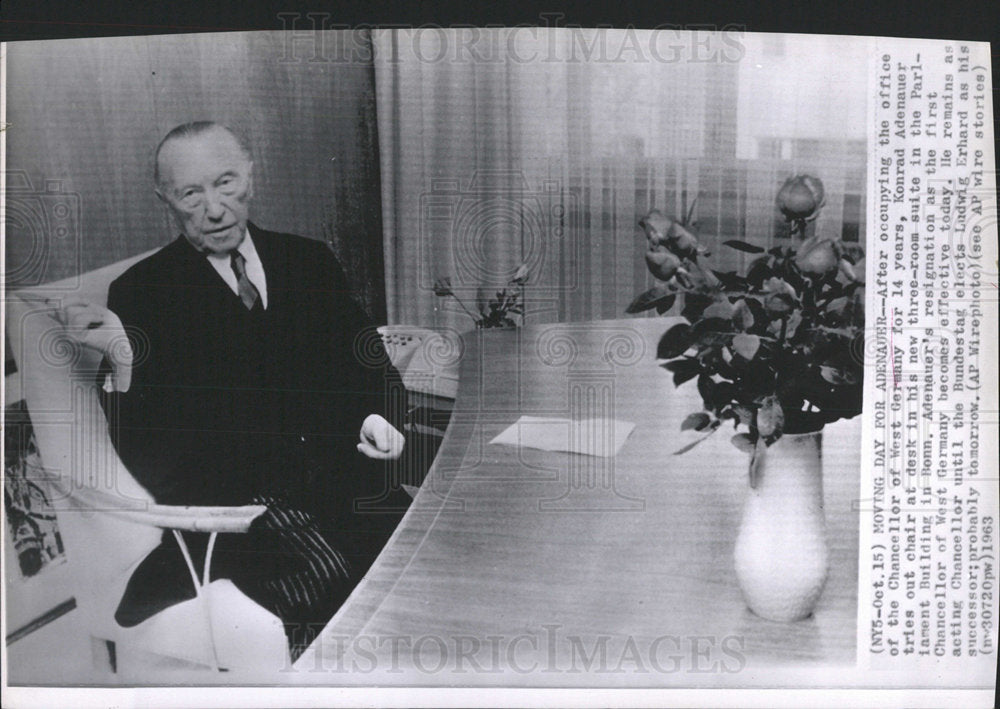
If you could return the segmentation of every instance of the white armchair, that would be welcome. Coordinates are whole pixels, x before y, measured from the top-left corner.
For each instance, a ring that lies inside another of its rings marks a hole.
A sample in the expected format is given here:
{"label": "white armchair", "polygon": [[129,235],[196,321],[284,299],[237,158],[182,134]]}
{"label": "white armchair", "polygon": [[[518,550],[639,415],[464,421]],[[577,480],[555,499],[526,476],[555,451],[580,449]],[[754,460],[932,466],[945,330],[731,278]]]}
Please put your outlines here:
{"label": "white armchair", "polygon": [[[287,662],[287,646],[280,619],[248,599],[230,581],[210,579],[211,547],[218,533],[243,533],[265,507],[179,507],[158,505],[125,468],[112,445],[98,395],[96,382],[102,356],[101,348],[80,345],[80,334],[67,331],[73,326],[63,306],[70,302],[86,302],[104,309],[109,282],[147,253],[80,277],[8,294],[6,314],[8,335],[54,502],[74,585],[77,609],[92,638],[96,661],[114,667],[127,654],[166,656],[211,668],[280,670]],[[123,628],[114,621],[114,613],[133,569],[159,543],[163,529],[173,529],[197,592],[195,598],[166,609],[135,627]],[[195,569],[179,531],[183,530],[209,532],[211,541],[204,569]]]}

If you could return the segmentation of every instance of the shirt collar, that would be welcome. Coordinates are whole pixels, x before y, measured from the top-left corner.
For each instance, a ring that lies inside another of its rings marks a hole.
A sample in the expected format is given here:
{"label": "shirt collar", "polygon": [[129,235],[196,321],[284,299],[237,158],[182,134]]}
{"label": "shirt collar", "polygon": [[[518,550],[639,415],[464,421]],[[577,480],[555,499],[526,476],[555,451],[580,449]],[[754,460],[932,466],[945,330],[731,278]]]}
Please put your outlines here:
{"label": "shirt collar", "polygon": [[[244,237],[236,249],[247,261],[254,260],[259,260],[256,249],[250,234],[248,226],[244,232]],[[231,257],[231,252],[223,253],[210,253],[206,254],[207,258],[215,260],[228,262]]]}

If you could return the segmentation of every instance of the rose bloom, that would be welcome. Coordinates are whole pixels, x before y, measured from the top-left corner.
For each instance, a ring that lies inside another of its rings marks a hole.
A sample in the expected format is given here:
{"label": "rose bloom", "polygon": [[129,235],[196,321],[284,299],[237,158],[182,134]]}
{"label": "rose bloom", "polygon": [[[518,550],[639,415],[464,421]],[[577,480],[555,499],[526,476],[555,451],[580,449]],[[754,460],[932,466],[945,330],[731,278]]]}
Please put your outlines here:
{"label": "rose bloom", "polygon": [[798,251],[795,260],[796,266],[804,273],[815,275],[822,275],[837,269],[840,258],[839,249],[834,241],[827,239],[819,240],[814,237],[803,242]]}
{"label": "rose bloom", "polygon": [[658,209],[652,209],[649,213],[640,219],[638,224],[644,231],[651,249],[665,244],[668,231],[673,221],[664,215]]}
{"label": "rose bloom", "polygon": [[651,249],[646,252],[645,257],[647,267],[651,274],[658,279],[664,281],[669,281],[676,273],[681,264],[681,262],[679,258],[665,249],[661,250]]}
{"label": "rose bloom", "polygon": [[787,180],[780,189],[776,200],[778,207],[787,220],[801,220],[810,221],[816,218],[825,201],[823,184],[819,179],[808,175],[798,175]]}
{"label": "rose bloom", "polygon": [[771,277],[764,284],[763,289],[767,294],[764,299],[764,305],[766,310],[777,315],[785,315],[793,311],[797,300],[797,294],[793,287],[782,279],[775,277]]}

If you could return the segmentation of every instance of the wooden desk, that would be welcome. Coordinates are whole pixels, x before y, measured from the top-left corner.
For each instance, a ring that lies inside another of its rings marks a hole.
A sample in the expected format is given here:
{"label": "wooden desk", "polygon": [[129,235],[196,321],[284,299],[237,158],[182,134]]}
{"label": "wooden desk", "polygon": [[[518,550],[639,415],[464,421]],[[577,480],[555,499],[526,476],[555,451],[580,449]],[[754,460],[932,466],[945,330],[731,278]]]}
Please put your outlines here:
{"label": "wooden desk", "polygon": [[[683,417],[702,408],[693,382],[678,389],[654,359],[656,342],[671,322],[664,319],[631,319],[470,333],[465,342],[458,398],[442,448],[412,507],[370,573],[324,631],[322,639],[296,664],[296,681],[341,684],[714,686],[745,683],[749,672],[780,665],[822,667],[855,662],[856,622],[860,419],[834,424],[824,434],[825,505],[831,554],[830,578],[813,618],[786,625],[760,619],[745,608],[734,577],[732,553],[747,485],[747,458],[731,445],[725,429],[685,455],[671,454],[697,433],[679,431]],[[616,416],[637,426],[617,458],[608,459],[491,445],[487,442],[523,414],[564,417]]]}

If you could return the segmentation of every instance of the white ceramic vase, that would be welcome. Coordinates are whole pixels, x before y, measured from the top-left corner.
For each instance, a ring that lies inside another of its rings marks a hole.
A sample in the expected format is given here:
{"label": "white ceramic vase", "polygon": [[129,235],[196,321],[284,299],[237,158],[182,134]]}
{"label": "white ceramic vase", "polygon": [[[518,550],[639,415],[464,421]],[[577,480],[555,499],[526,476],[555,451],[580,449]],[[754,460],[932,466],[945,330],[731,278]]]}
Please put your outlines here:
{"label": "white ceramic vase", "polygon": [[745,600],[752,611],[763,618],[784,622],[800,620],[811,616],[827,579],[828,555],[823,507],[821,432],[785,435],[765,450],[759,468],[756,488],[749,490],[734,553],[736,575]]}

